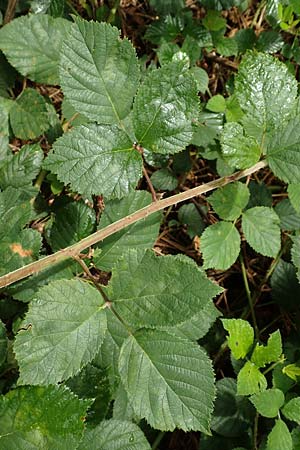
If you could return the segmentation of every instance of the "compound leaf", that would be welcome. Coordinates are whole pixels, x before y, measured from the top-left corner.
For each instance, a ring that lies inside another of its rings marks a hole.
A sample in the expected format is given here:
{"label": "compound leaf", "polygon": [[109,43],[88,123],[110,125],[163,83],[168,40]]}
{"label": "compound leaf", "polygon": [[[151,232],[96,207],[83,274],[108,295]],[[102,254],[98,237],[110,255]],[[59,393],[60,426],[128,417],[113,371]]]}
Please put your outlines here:
{"label": "compound leaf", "polygon": [[214,379],[211,363],[205,352],[196,344],[188,340],[161,331],[143,330],[129,337],[123,344],[120,355],[119,368],[121,379],[128,394],[129,400],[138,416],[146,419],[153,428],[172,431],[177,427],[185,431],[192,430],[197,430],[210,434],[209,426],[215,394]]}
{"label": "compound leaf", "polygon": [[281,243],[280,224],[280,220],[278,216],[272,208],[265,207],[261,206],[262,207],[254,207],[249,209],[243,213],[242,222],[242,228],[247,241],[253,249],[264,256],[275,257],[279,251]]}
{"label": "compound leaf", "polygon": [[38,14],[23,16],[15,19],[0,30],[0,47],[6,56],[9,62],[24,76],[39,83],[54,84],[59,84],[58,67],[62,42],[68,31],[71,26],[69,21],[59,18],[54,18],[45,14]]}
{"label": "compound leaf", "polygon": [[251,357],[251,361],[258,367],[263,367],[267,364],[277,361],[280,357],[282,353],[282,344],[281,335],[279,329],[269,336],[266,346],[258,344],[256,346]]}
{"label": "compound leaf", "polygon": [[254,363],[247,361],[238,374],[237,381],[237,395],[251,395],[263,391],[267,388],[267,381],[264,375],[260,372],[258,367]]}
{"label": "compound leaf", "polygon": [[266,450],[292,450],[293,448],[292,438],[288,428],[284,421],[278,419],[275,424],[268,436]]}
{"label": "compound leaf", "polygon": [[14,348],[19,365],[20,371],[19,385],[26,384],[51,384],[65,380],[76,374],[84,366],[94,358],[103,340],[106,329],[106,316],[103,307],[103,301],[98,291],[85,282],[78,280],[57,280],[40,289],[30,306],[22,327],[16,338]]}
{"label": "compound leaf", "polygon": [[222,324],[226,331],[228,331],[229,335],[227,339],[228,345],[235,359],[245,358],[245,357],[250,350],[253,344],[254,340],[254,332],[252,327],[247,321],[240,319],[222,319]]}
{"label": "compound leaf", "polygon": [[249,200],[250,194],[248,187],[244,184],[240,182],[234,182],[217,190],[211,195],[209,196],[208,201],[212,205],[214,210],[218,215],[221,219],[228,220],[233,220],[237,219],[241,215],[242,211],[247,205]]}
{"label": "compound leaf", "polygon": [[44,167],[57,175],[58,179],[66,184],[70,183],[72,189],[86,195],[94,194],[98,195],[102,194],[107,197],[114,198],[119,198],[126,195],[129,191],[135,187],[142,173],[142,162],[141,155],[132,147],[132,143],[124,132],[116,126],[109,126],[93,124],[88,124],[77,127],[57,140],[53,147],[53,151],[45,160]]}
{"label": "compound leaf", "polygon": [[154,152],[166,154],[173,154],[183,149],[191,142],[193,134],[192,120],[198,118],[200,104],[197,95],[197,88],[196,83],[192,75],[186,69],[183,65],[177,62],[164,65],[159,69],[151,71],[139,89],[133,105],[133,121],[134,129],[138,142],[144,147]]}
{"label": "compound leaf", "polygon": [[259,414],[263,415],[262,416],[270,418],[277,417],[279,410],[284,404],[284,396],[283,392],[279,389],[274,388],[272,389],[268,389],[264,391],[257,393],[250,397],[250,399]]}
{"label": "compound leaf", "polygon": [[88,22],[77,17],[69,34],[63,43],[60,67],[61,83],[63,91],[67,99],[77,111],[93,121],[104,124],[117,124],[129,114],[139,80],[139,67],[134,48],[130,42],[126,39],[121,40],[118,29],[106,23]]}

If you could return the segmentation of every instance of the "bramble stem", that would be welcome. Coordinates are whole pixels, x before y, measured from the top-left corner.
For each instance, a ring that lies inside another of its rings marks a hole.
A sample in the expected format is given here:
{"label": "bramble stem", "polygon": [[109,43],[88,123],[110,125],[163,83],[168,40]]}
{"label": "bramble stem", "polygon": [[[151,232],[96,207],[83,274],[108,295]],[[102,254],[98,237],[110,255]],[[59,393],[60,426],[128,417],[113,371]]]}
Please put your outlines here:
{"label": "bramble stem", "polygon": [[154,213],[176,204],[208,192],[250,175],[267,166],[266,161],[260,161],[251,167],[228,176],[223,177],[205,184],[196,187],[164,199],[159,200],[121,219],[94,233],[78,242],[55,253],[38,260],[0,277],[0,288],[5,287],[15,282],[23,279],[67,258],[73,258],[91,246],[99,242],[130,225],[140,220],[145,218]]}

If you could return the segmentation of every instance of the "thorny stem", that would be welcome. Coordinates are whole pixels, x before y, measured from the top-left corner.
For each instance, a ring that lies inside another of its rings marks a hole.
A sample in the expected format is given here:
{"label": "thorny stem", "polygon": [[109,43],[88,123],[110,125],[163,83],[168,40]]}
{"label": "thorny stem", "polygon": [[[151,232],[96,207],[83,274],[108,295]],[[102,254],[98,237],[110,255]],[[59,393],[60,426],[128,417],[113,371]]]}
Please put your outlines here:
{"label": "thorny stem", "polygon": [[247,273],[242,255],[240,255],[240,261],[242,270],[242,274],[246,293],[251,313],[254,329],[256,338],[258,339],[259,337],[259,329],[257,324],[253,301],[248,281]]}
{"label": "thorny stem", "polygon": [[142,219],[143,219],[156,212],[164,209],[176,204],[203,194],[252,174],[267,166],[266,161],[260,161],[248,169],[237,172],[231,175],[220,178],[203,185],[198,186],[187,191],[153,202],[149,205],[115,222],[83,239],[77,243],[29,264],[0,277],[0,288],[2,288],[38,272],[52,265],[68,258],[72,258],[91,246],[103,240],[107,237]]}

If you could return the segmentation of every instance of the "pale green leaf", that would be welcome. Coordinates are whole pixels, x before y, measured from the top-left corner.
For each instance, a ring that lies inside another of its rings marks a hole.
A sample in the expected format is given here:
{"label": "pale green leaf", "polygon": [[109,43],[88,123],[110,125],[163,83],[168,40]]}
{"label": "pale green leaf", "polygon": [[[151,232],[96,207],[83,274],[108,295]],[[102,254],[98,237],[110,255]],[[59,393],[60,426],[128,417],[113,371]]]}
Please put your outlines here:
{"label": "pale green leaf", "polygon": [[135,412],[139,417],[144,418],[153,428],[172,431],[177,427],[185,431],[194,430],[210,433],[209,427],[215,394],[213,370],[209,359],[204,351],[196,344],[165,332],[148,330],[140,332],[129,337],[124,343],[120,354],[119,369],[121,378]]}
{"label": "pale green leaf", "polygon": [[259,253],[265,256],[274,257],[278,254],[281,245],[280,220],[278,216],[272,208],[264,207],[254,207],[249,209],[243,213],[242,222],[242,226],[243,232],[247,241],[252,248]]}
{"label": "pale green leaf", "polygon": [[292,438],[288,428],[284,421],[278,419],[275,424],[272,430],[268,436],[266,450],[293,450]]}
{"label": "pale green leaf", "polygon": [[205,230],[201,236],[201,250],[204,261],[204,268],[213,268],[221,270],[227,270],[236,260],[240,251],[240,242],[241,242],[239,233],[233,224],[228,222],[219,222],[209,226]]}
{"label": "pale green leaf", "polygon": [[137,327],[160,327],[177,325],[191,318],[207,305],[209,301],[221,291],[219,287],[208,279],[202,270],[188,258],[182,255],[157,257],[152,251],[136,250],[130,250],[124,258],[118,261],[113,270],[113,275],[108,287],[108,297],[113,303],[115,310],[127,324]]}
{"label": "pale green leaf", "polygon": [[258,368],[253,362],[247,361],[238,374],[237,381],[237,395],[251,395],[266,390],[267,386],[267,381],[264,375],[260,372]]}
{"label": "pale green leaf", "polygon": [[138,142],[144,147],[155,152],[166,154],[168,153],[173,154],[183,149],[191,142],[193,133],[192,120],[198,118],[200,105],[197,93],[197,87],[193,77],[180,63],[170,63],[156,70],[151,71],[139,89],[134,102],[133,111],[133,119],[134,129]]}
{"label": "pale green leaf", "polygon": [[56,141],[53,147],[53,151],[45,160],[44,167],[57,175],[58,179],[66,184],[70,183],[71,189],[86,195],[95,194],[119,198],[126,195],[129,191],[135,187],[142,174],[142,162],[141,155],[132,147],[132,143],[124,132],[116,126],[108,126],[91,124],[76,127]]}
{"label": "pale green leaf", "polygon": [[297,382],[300,376],[300,367],[296,364],[289,364],[283,368],[282,371],[283,373],[296,382]]}
{"label": "pale green leaf", "polygon": [[222,319],[222,324],[226,331],[228,331],[229,335],[227,339],[228,345],[235,359],[245,358],[247,354],[250,350],[253,344],[254,340],[254,332],[252,327],[247,321],[240,319]]}
{"label": "pale green leaf", "polygon": [[63,450],[77,448],[83,433],[84,425],[83,418],[90,403],[90,400],[80,400],[68,389],[62,386],[49,386],[45,387],[37,386],[25,386],[10,391],[7,395],[0,397],[0,446],[2,450]]}
{"label": "pale green leaf", "polygon": [[39,15],[26,15],[15,19],[0,30],[0,47],[6,56],[9,62],[24,76],[39,83],[54,84],[59,84],[58,67],[62,42],[68,31],[71,26],[70,22],[64,19],[59,18],[55,19],[47,15],[37,14]]}
{"label": "pale green leaf", "polygon": [[292,421],[297,422],[298,425],[300,425],[300,397],[296,397],[287,402],[282,410],[282,412],[287,419]]}
{"label": "pale green leaf", "polygon": [[131,422],[112,419],[103,421],[95,428],[85,431],[84,436],[77,450],[151,450],[150,444],[149,444],[141,430],[137,425]]}
{"label": "pale green leaf", "polygon": [[217,189],[213,194],[208,197],[209,203],[213,206],[214,210],[218,215],[221,218],[225,220],[233,220],[237,219],[241,215],[242,211],[247,205],[249,200],[250,194],[248,187],[244,184],[240,182],[234,182],[222,188]]}
{"label": "pale green leaf", "polygon": [[103,307],[103,301],[99,292],[87,283],[80,280],[59,280],[41,288],[31,305],[22,326],[16,338],[14,348],[20,371],[19,384],[52,384],[69,378],[74,375],[95,356],[104,338],[106,327],[106,317]]}
{"label": "pale green leaf", "polygon": [[288,195],[291,203],[293,207],[297,213],[300,213],[300,183],[293,183],[288,185]]}
{"label": "pale green leaf", "polygon": [[[129,249],[134,248],[146,249],[147,248],[152,248],[158,235],[161,219],[161,213],[155,213],[142,220],[135,223],[106,238],[99,246],[100,250],[96,250],[93,257],[94,264],[102,270],[110,271],[118,259],[124,255]],[[112,200],[106,203],[105,208],[101,216],[99,225],[99,229],[103,228],[144,207],[150,204],[152,200],[150,193],[143,191],[134,191],[121,200]]]}
{"label": "pale green leaf", "polygon": [[276,362],[280,357],[282,353],[282,346],[281,335],[279,329],[269,336],[266,346],[258,344],[256,346],[251,357],[251,361],[259,367],[263,367],[267,364],[272,362]]}
{"label": "pale green leaf", "polygon": [[207,109],[210,111],[218,113],[219,112],[225,112],[226,106],[225,98],[221,95],[219,94],[210,98],[206,105],[206,109]]}
{"label": "pale green leaf", "polygon": [[48,113],[45,100],[34,88],[26,88],[16,100],[10,110],[10,123],[15,136],[22,139],[33,139],[39,136],[49,128],[50,124],[48,118]]}
{"label": "pale green leaf", "polygon": [[224,159],[230,166],[244,169],[249,167],[259,161],[261,153],[261,149],[258,144],[255,138],[247,136],[242,126],[235,122],[229,122],[224,125],[224,127],[221,138],[222,155]]}
{"label": "pale green leaf", "polygon": [[284,396],[283,392],[279,389],[274,388],[272,389],[268,389],[253,395],[250,398],[251,401],[260,415],[270,418],[277,417],[279,410],[284,404]]}
{"label": "pale green leaf", "polygon": [[139,82],[139,67],[134,48],[127,39],[120,40],[119,30],[109,24],[96,22],[89,22],[77,17],[69,34],[63,43],[61,53],[60,72],[62,89],[67,99],[77,111],[93,121],[104,124],[117,124],[129,114],[134,96]]}

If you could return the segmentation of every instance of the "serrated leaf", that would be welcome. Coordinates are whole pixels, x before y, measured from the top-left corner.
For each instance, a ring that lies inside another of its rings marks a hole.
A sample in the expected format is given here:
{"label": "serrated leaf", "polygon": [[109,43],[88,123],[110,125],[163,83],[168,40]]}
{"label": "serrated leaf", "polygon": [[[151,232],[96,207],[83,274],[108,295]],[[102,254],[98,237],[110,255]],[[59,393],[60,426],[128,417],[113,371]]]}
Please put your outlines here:
{"label": "serrated leaf", "polygon": [[283,392],[279,389],[274,388],[272,389],[268,389],[253,395],[250,397],[250,401],[252,402],[258,413],[265,417],[272,418],[277,417],[279,410],[284,404],[284,396]]}
{"label": "serrated leaf", "polygon": [[277,264],[273,273],[271,277],[271,285],[272,289],[271,294],[273,299],[285,310],[290,310],[297,309],[299,305],[298,300],[300,297],[300,286],[299,281],[297,278],[296,269],[293,264],[280,259]]}
{"label": "serrated leaf", "polygon": [[272,205],[272,194],[264,182],[258,183],[254,181],[250,181],[248,187],[250,191],[250,199],[247,205],[247,209],[250,208],[257,206],[264,206],[271,207]]}
{"label": "serrated leaf", "polygon": [[13,104],[10,110],[10,123],[15,136],[22,139],[33,139],[39,136],[49,128],[50,124],[48,118],[48,113],[45,100],[35,89],[27,88],[20,95]]}
{"label": "serrated leaf", "polygon": [[196,207],[194,203],[189,203],[181,206],[178,211],[178,218],[181,223],[187,225],[187,233],[192,240],[196,236],[200,236],[200,235],[204,229],[204,225],[203,220],[198,208]]}
{"label": "serrated leaf", "polygon": [[261,153],[261,149],[256,140],[256,139],[245,134],[243,127],[239,124],[235,122],[229,122],[225,124],[221,137],[221,141],[222,155],[225,160],[230,166],[244,169],[249,167],[259,161]]}
{"label": "serrated leaf", "polygon": [[103,307],[103,301],[98,291],[85,282],[78,280],[59,280],[41,288],[35,299],[31,304],[23,324],[23,329],[18,334],[15,341],[14,350],[19,364],[20,372],[19,385],[26,384],[50,384],[65,380],[78,373],[80,369],[93,359],[103,341],[106,329],[106,317]]}
{"label": "serrated leaf", "polygon": [[291,231],[299,230],[300,228],[300,214],[296,212],[291,203],[289,199],[283,199],[283,200],[276,204],[275,208],[274,208],[277,215],[279,216],[281,229]]}
{"label": "serrated leaf", "polygon": [[95,213],[90,207],[81,201],[82,202],[73,202],[58,208],[55,212],[55,218],[48,235],[47,239],[50,244],[53,251],[59,250],[75,243],[92,233],[94,230],[96,220]]}
{"label": "serrated leaf", "polygon": [[283,371],[285,370],[286,365],[283,363],[279,364],[277,364],[274,368],[272,372],[272,381],[273,387],[274,387],[281,390],[284,394],[290,390],[294,383]]}
{"label": "serrated leaf", "polygon": [[0,47],[6,56],[9,62],[24,76],[39,83],[54,84],[59,84],[58,67],[62,42],[68,31],[71,26],[70,22],[64,19],[59,18],[55,19],[47,15],[37,14],[39,15],[27,15],[15,19],[0,30]]}
{"label": "serrated leaf", "polygon": [[253,362],[247,361],[238,374],[237,381],[237,395],[250,395],[258,393],[267,389],[267,381],[264,375],[260,372],[258,368]]}
{"label": "serrated leaf", "polygon": [[12,449],[25,450],[66,450],[66,448],[77,448],[83,432],[84,428],[83,418],[90,403],[90,400],[80,400],[68,389],[62,386],[49,386],[45,387],[37,386],[27,386],[14,389],[4,396],[0,396],[0,447],[4,450]]}
{"label": "serrated leaf", "polygon": [[288,195],[291,203],[293,207],[297,213],[300,213],[300,183],[293,183],[288,185]]}
{"label": "serrated leaf", "polygon": [[218,223],[208,226],[201,235],[201,250],[204,261],[203,267],[207,269],[209,268],[213,268],[221,270],[227,270],[236,260],[240,251],[240,236],[237,230],[233,224],[228,222],[218,222]]}
{"label": "serrated leaf", "polygon": [[181,63],[170,63],[156,70],[151,71],[139,89],[133,105],[133,121],[134,129],[138,142],[144,147],[154,152],[166,154],[168,153],[173,154],[183,149],[191,142],[193,133],[192,120],[197,119],[200,105],[197,93],[197,87],[193,77],[183,66]]}
{"label": "serrated leaf", "polygon": [[66,184],[70,183],[72,189],[86,195],[94,194],[98,195],[102,194],[109,198],[121,198],[134,188],[142,174],[142,162],[141,155],[132,147],[132,143],[126,134],[116,126],[108,126],[92,124],[78,126],[57,140],[53,147],[53,152],[45,160],[44,167],[57,175],[58,179]]}
{"label": "serrated leaf", "polygon": [[275,424],[272,430],[268,436],[266,450],[293,450],[292,438],[288,428],[284,421],[278,419]]}
{"label": "serrated leaf", "polygon": [[197,88],[200,92],[204,94],[207,91],[209,82],[209,78],[207,72],[203,69],[197,66],[195,66],[191,68],[190,71],[193,75],[196,81],[197,87]]}
{"label": "serrated leaf", "polygon": [[103,22],[88,22],[80,18],[76,17],[70,32],[63,44],[61,51],[60,73],[62,89],[67,99],[77,111],[93,121],[104,124],[117,124],[129,114],[134,96],[139,82],[139,67],[134,48],[127,39],[120,40],[119,29]]}
{"label": "serrated leaf", "polygon": [[125,420],[138,422],[139,421],[135,414],[131,405],[129,402],[127,392],[126,392],[124,387],[123,387],[122,383],[120,383],[116,392],[113,407],[113,418],[117,420]]}
{"label": "serrated leaf", "polygon": [[181,323],[194,316],[199,310],[204,308],[209,301],[222,290],[208,279],[203,271],[183,255],[157,257],[152,251],[136,250],[130,250],[124,258],[118,261],[113,270],[112,278],[108,287],[108,297],[113,303],[114,309],[126,323],[135,327],[156,327],[173,326]]}
{"label": "serrated leaf", "polygon": [[243,59],[239,67],[239,70],[235,80],[235,94],[238,98],[241,107],[247,115],[248,130],[251,123],[256,128],[260,128],[261,134],[269,131],[281,125],[289,116],[294,107],[297,93],[297,82],[286,66],[277,59],[264,53],[249,52]]}
{"label": "serrated leaf", "polygon": [[251,357],[251,361],[258,367],[265,367],[265,365],[272,362],[276,362],[280,357],[282,353],[282,344],[281,335],[279,329],[269,336],[266,346],[258,344],[256,346]]}
{"label": "serrated leaf", "polygon": [[209,99],[206,105],[206,109],[207,109],[210,111],[218,113],[219,112],[225,112],[226,106],[225,98],[221,95],[219,94],[214,96]]}
{"label": "serrated leaf", "polygon": [[278,216],[272,208],[264,207],[254,207],[244,212],[242,218],[242,228],[246,239],[250,246],[259,253],[265,256],[274,257],[278,254],[281,245],[280,220]]}
{"label": "serrated leaf", "polygon": [[145,330],[129,337],[123,344],[120,355],[119,369],[122,382],[125,387],[134,410],[139,417],[144,418],[153,428],[172,431],[176,427],[185,430],[196,430],[210,434],[209,427],[215,393],[213,372],[210,361],[205,352],[196,343],[159,331]]}
{"label": "serrated leaf", "polygon": [[138,426],[132,422],[112,419],[103,421],[96,427],[92,429],[86,430],[83,438],[77,450],[89,450],[93,449],[102,450],[151,450],[150,444],[149,444],[144,435]]}
{"label": "serrated leaf", "polygon": [[271,53],[275,53],[279,51],[283,46],[284,45],[284,41],[282,37],[279,32],[272,30],[268,31],[264,31],[260,33],[256,43],[256,47],[258,51],[262,52]]}
{"label": "serrated leaf", "polygon": [[221,36],[216,39],[214,39],[214,44],[216,48],[217,53],[221,55],[226,57],[233,56],[238,54],[238,45],[235,39]]}
{"label": "serrated leaf", "polygon": [[228,331],[229,335],[227,339],[228,345],[235,359],[245,358],[247,354],[250,350],[253,344],[254,340],[254,331],[251,325],[247,321],[240,319],[222,319],[222,324],[226,331]]}
{"label": "serrated leaf", "polygon": [[300,236],[296,236],[292,238],[293,240],[293,245],[291,249],[291,253],[292,261],[297,270],[297,275],[299,282],[300,280]]}
{"label": "serrated leaf", "polygon": [[13,156],[4,164],[0,167],[0,185],[3,190],[10,185],[15,188],[24,187],[31,184],[32,180],[37,176],[40,170],[43,158],[43,152],[38,144],[31,145],[24,145],[18,153]]}
{"label": "serrated leaf", "polygon": [[214,210],[219,216],[221,218],[225,220],[234,220],[240,217],[242,211],[247,205],[249,200],[250,194],[248,187],[244,184],[240,182],[235,182],[230,184],[229,184],[224,187],[217,190],[211,195],[208,198],[209,203],[213,206]]}
{"label": "serrated leaf", "polygon": [[167,168],[163,168],[154,172],[151,176],[151,181],[155,189],[160,190],[168,190],[170,191],[175,190],[178,184],[178,180],[174,174],[168,169]]}
{"label": "serrated leaf", "polygon": [[291,400],[287,402],[282,410],[282,412],[287,419],[296,422],[299,426],[300,424],[300,397],[296,397],[291,399]]}
{"label": "serrated leaf", "polygon": [[[99,246],[100,250],[96,250],[93,257],[94,264],[102,270],[110,271],[118,259],[122,257],[130,249],[137,248],[141,249],[152,248],[158,235],[161,219],[161,213],[155,213],[142,220],[139,221],[106,238]],[[121,200],[114,200],[107,202],[99,223],[99,229],[104,228],[112,223],[121,219],[150,204],[152,202],[150,193],[143,191],[134,191]]]}

